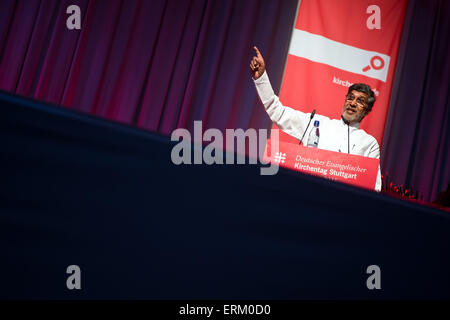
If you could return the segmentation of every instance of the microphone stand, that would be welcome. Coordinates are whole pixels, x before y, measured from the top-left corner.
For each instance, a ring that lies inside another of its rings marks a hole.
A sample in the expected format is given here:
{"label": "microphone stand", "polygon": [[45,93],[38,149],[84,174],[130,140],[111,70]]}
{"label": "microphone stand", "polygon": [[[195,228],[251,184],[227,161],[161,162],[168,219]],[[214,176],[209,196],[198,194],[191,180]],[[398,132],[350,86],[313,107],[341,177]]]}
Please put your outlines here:
{"label": "microphone stand", "polygon": [[349,152],[350,148],[349,133],[349,123],[343,116],[342,114],[341,117],[344,123],[347,124],[348,128],[348,154],[350,154],[350,150]]}
{"label": "microphone stand", "polygon": [[[310,119],[306,128],[303,134],[301,139],[300,140],[299,145],[301,145],[302,143],[302,141],[306,133],[311,121],[315,114],[316,110],[314,108],[311,114]],[[304,143],[302,144],[304,145]]]}

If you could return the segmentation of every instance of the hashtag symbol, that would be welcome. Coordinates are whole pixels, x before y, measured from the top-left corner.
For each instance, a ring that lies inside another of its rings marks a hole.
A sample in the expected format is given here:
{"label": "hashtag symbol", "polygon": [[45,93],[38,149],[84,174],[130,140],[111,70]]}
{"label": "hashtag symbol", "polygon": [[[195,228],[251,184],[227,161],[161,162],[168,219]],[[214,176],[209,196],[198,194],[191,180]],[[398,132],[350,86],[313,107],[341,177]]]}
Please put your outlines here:
{"label": "hashtag symbol", "polygon": [[286,153],[276,152],[276,154],[274,158],[274,161],[278,163],[285,163],[286,155]]}

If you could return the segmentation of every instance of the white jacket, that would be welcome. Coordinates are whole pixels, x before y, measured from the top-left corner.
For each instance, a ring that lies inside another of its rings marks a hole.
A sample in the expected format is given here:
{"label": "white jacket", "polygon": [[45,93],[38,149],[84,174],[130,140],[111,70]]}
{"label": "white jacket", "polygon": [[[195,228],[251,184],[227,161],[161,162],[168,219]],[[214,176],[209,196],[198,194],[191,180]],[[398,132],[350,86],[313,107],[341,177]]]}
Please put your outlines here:
{"label": "white jacket", "polygon": [[[375,138],[359,128],[361,123],[346,125],[342,119],[331,119],[325,116],[316,114],[313,119],[303,139],[305,146],[310,132],[314,128],[313,124],[315,120],[319,120],[320,140],[319,138],[318,148],[339,152],[343,152],[347,153],[350,148],[350,154],[359,155],[379,159],[380,157],[380,151],[379,146]],[[305,113],[282,105],[278,98],[274,93],[266,71],[262,76],[254,81],[258,94],[271,120],[282,130],[288,134],[300,140],[305,130],[310,119],[310,113]],[[381,190],[381,175],[379,166],[375,188],[376,192]],[[350,144],[347,143],[350,139]]]}

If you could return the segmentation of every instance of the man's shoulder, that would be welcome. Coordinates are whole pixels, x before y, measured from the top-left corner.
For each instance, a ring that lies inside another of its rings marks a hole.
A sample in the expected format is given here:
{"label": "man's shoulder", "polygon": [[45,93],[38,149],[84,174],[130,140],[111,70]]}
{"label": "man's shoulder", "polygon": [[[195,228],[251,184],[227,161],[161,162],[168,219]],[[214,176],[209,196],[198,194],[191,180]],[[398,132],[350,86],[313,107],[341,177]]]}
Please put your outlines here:
{"label": "man's shoulder", "polygon": [[358,131],[358,132],[364,140],[365,142],[366,140],[367,144],[373,144],[378,146],[378,143],[375,137],[374,137],[368,133],[363,129],[359,128]]}

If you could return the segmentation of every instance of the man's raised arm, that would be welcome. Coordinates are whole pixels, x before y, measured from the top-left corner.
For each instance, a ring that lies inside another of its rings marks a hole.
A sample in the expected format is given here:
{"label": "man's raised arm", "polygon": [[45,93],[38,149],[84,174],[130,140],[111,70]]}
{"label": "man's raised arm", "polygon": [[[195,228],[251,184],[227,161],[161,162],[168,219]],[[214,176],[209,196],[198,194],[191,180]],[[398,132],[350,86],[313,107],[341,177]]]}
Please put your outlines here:
{"label": "man's raised arm", "polygon": [[294,137],[300,139],[307,125],[309,119],[309,115],[291,108],[283,106],[278,97],[274,93],[268,76],[266,71],[266,67],[264,59],[262,55],[256,46],[254,47],[256,54],[250,61],[250,68],[259,97],[264,106],[266,111],[270,118],[280,129]]}

